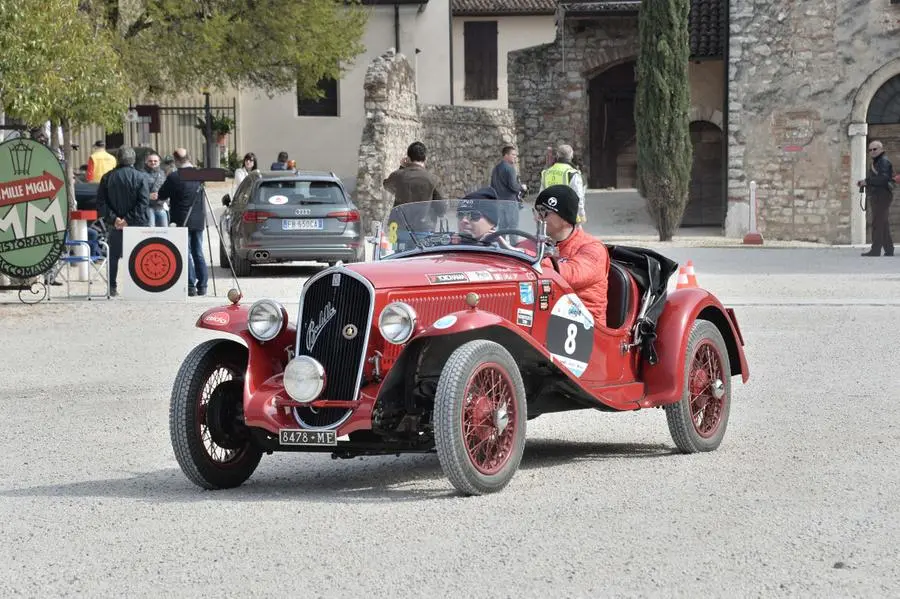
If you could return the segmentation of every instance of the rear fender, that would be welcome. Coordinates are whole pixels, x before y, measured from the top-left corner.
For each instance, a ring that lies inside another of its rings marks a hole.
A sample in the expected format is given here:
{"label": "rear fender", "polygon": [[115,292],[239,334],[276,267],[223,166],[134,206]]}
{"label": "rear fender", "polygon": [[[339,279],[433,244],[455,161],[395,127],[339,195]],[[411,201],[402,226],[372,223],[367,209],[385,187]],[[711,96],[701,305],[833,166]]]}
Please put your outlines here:
{"label": "rear fender", "polygon": [[229,305],[209,309],[202,314],[196,323],[197,327],[231,335],[238,337],[248,350],[248,362],[244,380],[244,393],[245,401],[252,396],[265,381],[273,376],[282,372],[290,357],[296,337],[296,328],[289,324],[285,312],[285,325],[281,333],[273,340],[266,342],[259,341],[250,334],[247,322],[249,308],[242,305]]}
{"label": "rear fender", "polygon": [[743,349],[743,340],[736,325],[733,310],[726,310],[716,297],[707,291],[699,288],[677,290],[670,294],[657,325],[656,347],[659,358],[658,364],[652,365],[643,359],[642,368],[646,394],[640,403],[643,408],[674,403],[681,399],[684,386],[684,364],[690,332],[695,320],[702,319],[710,321],[718,328],[726,343],[731,369],[731,376],[740,375],[745,384],[749,377],[749,369]]}

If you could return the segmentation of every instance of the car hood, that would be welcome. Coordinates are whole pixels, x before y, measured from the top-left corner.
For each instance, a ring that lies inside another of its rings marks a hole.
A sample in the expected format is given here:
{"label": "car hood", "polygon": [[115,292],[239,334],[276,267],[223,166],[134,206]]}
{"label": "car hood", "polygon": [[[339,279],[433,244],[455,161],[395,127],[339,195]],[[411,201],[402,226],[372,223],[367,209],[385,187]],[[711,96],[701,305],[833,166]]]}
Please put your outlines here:
{"label": "car hood", "polygon": [[538,275],[530,265],[514,258],[496,254],[454,252],[441,254],[431,254],[347,265],[346,267],[360,274],[370,281],[376,289],[384,289],[485,283],[496,282],[535,281]]}

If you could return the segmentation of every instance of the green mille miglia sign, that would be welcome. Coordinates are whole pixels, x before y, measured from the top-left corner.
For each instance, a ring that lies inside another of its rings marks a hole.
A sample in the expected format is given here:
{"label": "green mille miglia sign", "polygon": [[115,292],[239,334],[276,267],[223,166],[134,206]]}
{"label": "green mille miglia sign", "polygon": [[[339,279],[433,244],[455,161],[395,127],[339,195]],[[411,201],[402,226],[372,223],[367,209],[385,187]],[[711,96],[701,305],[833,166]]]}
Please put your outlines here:
{"label": "green mille miglia sign", "polygon": [[69,209],[63,168],[50,149],[31,139],[14,139],[0,145],[0,273],[11,277],[24,278],[31,277],[48,271],[58,259],[63,249],[69,217]]}

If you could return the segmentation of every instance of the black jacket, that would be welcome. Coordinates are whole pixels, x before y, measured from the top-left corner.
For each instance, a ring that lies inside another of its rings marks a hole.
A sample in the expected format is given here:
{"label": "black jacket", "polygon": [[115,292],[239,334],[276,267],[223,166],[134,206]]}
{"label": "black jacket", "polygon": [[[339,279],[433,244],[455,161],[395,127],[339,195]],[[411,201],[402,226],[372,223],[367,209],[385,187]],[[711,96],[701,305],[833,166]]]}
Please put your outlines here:
{"label": "black jacket", "polygon": [[111,227],[117,217],[123,218],[129,226],[146,226],[150,223],[148,219],[149,197],[149,183],[146,176],[131,166],[119,166],[102,176],[97,192],[97,207],[100,215]]}
{"label": "black jacket", "polygon": [[867,172],[867,176],[865,180],[867,188],[888,190],[892,189],[893,171],[892,165],[883,152],[882,154],[874,159],[872,166]]}
{"label": "black jacket", "polygon": [[202,182],[196,181],[182,181],[179,172],[187,170],[194,170],[194,167],[185,167],[170,173],[159,191],[158,200],[170,199],[170,220],[179,226],[185,226],[190,230],[203,230],[206,224],[204,197],[202,190]]}

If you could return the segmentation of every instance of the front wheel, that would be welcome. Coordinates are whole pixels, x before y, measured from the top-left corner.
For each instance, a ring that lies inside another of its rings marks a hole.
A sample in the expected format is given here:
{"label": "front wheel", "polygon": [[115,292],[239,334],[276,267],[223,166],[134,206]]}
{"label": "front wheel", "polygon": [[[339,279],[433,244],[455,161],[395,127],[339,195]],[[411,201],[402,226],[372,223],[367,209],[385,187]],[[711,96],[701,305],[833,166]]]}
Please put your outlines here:
{"label": "front wheel", "polygon": [[731,369],[726,344],[718,328],[708,320],[696,320],[692,326],[685,355],[683,395],[681,400],[665,407],[669,430],[678,449],[685,453],[707,452],[717,449],[725,434],[731,405]]}
{"label": "front wheel", "polygon": [[217,339],[201,343],[185,359],[175,379],[170,404],[170,436],[176,459],[187,478],[203,489],[220,489],[238,487],[252,475],[261,459],[262,451],[253,444],[243,418],[243,378],[247,365],[247,351],[245,347],[232,341]]}
{"label": "front wheel", "polygon": [[457,490],[466,495],[477,495],[499,491],[507,485],[518,468],[524,451],[527,411],[524,385],[517,365],[507,350],[495,342],[484,340],[476,340],[464,344],[454,351],[445,365],[438,382],[434,410],[435,443],[440,463],[445,474]]}

